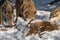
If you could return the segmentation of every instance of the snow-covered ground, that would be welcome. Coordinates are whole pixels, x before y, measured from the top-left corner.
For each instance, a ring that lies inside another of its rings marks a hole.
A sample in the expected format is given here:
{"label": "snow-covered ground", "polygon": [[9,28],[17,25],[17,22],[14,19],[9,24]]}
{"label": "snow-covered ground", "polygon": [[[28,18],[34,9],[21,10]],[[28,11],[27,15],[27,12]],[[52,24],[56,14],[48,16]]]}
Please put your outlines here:
{"label": "snow-covered ground", "polygon": [[[25,21],[21,18],[19,17],[17,22],[18,28],[19,26],[20,31],[19,31],[15,28],[14,27],[10,29],[7,31],[0,31],[0,40],[60,40],[60,30],[56,31],[58,30],[56,30],[50,32],[46,32],[43,36],[42,34],[42,38],[38,38],[40,37],[36,34],[36,35],[25,36],[25,35],[28,31],[28,27],[27,29],[26,24],[30,21]],[[41,11],[37,10],[37,12],[36,17],[37,15],[36,21],[47,20],[49,20],[49,16],[50,12],[46,11]]]}
{"label": "snow-covered ground", "polygon": [[[56,31],[58,30],[56,30],[50,32],[46,32],[43,36],[42,34],[42,38],[38,38],[40,37],[36,34],[36,35],[25,36],[28,31],[28,28],[26,26],[29,21],[25,21],[21,18],[19,16],[17,23],[18,26],[20,30],[19,32],[15,27],[11,28],[7,31],[0,31],[0,40],[60,40],[60,30]],[[51,10],[56,7],[56,5],[60,3],[60,2],[56,4],[51,6],[47,4],[44,4],[47,3],[48,3],[52,1],[53,0],[48,1],[48,0],[45,1],[47,2],[44,1],[46,0],[40,0],[41,1],[38,0],[33,1],[35,2],[36,10],[37,8],[36,19],[38,21],[45,20],[49,20],[50,10]],[[60,24],[60,21],[56,22]],[[14,12],[15,13],[16,13],[15,9]],[[60,27],[59,25],[58,27]],[[37,2],[38,1],[40,2]]]}

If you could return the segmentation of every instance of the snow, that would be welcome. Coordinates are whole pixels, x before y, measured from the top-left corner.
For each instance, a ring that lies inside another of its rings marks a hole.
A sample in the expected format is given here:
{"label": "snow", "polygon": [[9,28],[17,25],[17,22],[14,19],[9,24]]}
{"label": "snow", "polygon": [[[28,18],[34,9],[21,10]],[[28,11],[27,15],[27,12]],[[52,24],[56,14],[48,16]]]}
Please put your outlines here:
{"label": "snow", "polygon": [[[0,31],[0,40],[60,40],[60,30],[56,31],[58,30],[56,30],[50,32],[46,32],[43,36],[42,34],[42,38],[39,38],[38,34],[34,35],[33,34],[29,36],[25,36],[28,31],[29,31],[28,27],[26,27],[26,26],[29,21],[25,21],[21,18],[19,16],[17,23],[18,26],[20,30],[19,32],[15,27],[15,25],[12,29],[11,27],[8,31]],[[35,22],[36,21],[49,20],[50,10],[54,9],[56,6],[56,4],[51,6],[47,4],[44,3],[48,3],[54,0],[48,0],[50,1],[46,0],[39,0],[41,1],[37,0],[33,1],[35,2],[35,4],[37,11],[36,16],[36,20],[32,21]],[[60,21],[57,21],[56,24],[60,24]],[[16,13],[16,10],[14,10],[14,14],[15,12]],[[56,3],[59,4],[60,2]],[[38,1],[39,1],[39,2],[38,3]],[[14,18],[14,20],[15,20],[15,19]],[[59,25],[59,27],[60,27],[60,26]],[[16,14],[15,14],[15,15],[16,15]]]}
{"label": "snow", "polygon": [[[19,17],[17,22],[18,28],[19,26],[20,31],[19,31],[15,28],[14,27],[9,29],[8,31],[0,31],[0,40],[60,40],[59,36],[60,38],[60,30],[56,31],[58,30],[56,30],[50,32],[46,32],[43,36],[42,34],[42,38],[38,38],[40,37],[36,34],[36,35],[25,36],[28,31],[29,30],[26,26],[29,21],[25,21],[21,18]],[[38,15],[42,17],[43,18],[45,18],[42,16],[46,16],[45,19],[50,18],[49,17],[50,13],[49,11],[43,11],[37,10],[37,14],[35,15],[39,16]],[[42,19],[37,19],[34,21],[39,21],[44,20]],[[38,17],[37,16],[37,18],[38,18]],[[48,19],[48,20],[49,20],[50,19]]]}

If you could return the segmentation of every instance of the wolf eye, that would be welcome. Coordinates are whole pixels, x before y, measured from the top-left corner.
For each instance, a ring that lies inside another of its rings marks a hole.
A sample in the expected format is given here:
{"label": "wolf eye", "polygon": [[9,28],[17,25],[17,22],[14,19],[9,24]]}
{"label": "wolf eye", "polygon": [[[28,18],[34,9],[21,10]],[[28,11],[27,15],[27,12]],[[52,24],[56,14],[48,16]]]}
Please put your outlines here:
{"label": "wolf eye", "polygon": [[26,16],[28,16],[27,14]]}
{"label": "wolf eye", "polygon": [[27,17],[29,14],[26,14]]}
{"label": "wolf eye", "polygon": [[33,13],[36,14],[36,11]]}

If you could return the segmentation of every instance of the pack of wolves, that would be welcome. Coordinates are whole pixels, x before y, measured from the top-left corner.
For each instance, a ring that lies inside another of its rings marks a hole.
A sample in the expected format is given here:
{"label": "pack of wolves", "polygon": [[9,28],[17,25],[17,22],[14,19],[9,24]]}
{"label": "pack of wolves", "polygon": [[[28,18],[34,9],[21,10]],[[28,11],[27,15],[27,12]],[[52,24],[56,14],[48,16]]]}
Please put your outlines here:
{"label": "pack of wolves", "polygon": [[[55,23],[50,23],[53,22],[56,20],[60,20],[60,6],[59,6],[50,13],[50,17],[49,17],[51,22],[47,21],[38,22],[32,23],[31,22],[35,20],[36,16],[36,10],[33,0],[16,0],[15,6],[16,10],[16,23],[18,19],[18,17],[20,17],[24,19],[24,21],[31,20],[27,25],[28,29],[29,27],[29,32],[25,35],[28,36],[33,34],[37,34],[37,32],[40,36],[41,34],[39,33],[46,31],[58,30],[58,25]],[[14,20],[14,8],[13,4],[10,0],[6,0],[0,7],[0,25],[4,25],[4,22],[8,22],[10,24],[7,26],[4,27],[11,27],[9,26],[13,27],[15,25]]]}

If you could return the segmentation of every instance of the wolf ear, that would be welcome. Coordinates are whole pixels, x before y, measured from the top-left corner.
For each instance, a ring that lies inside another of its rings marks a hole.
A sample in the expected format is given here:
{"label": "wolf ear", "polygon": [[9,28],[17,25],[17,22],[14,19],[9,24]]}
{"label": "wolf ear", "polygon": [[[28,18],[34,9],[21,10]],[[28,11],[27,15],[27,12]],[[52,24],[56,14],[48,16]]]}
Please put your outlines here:
{"label": "wolf ear", "polygon": [[34,27],[34,24],[32,23],[30,24],[28,24],[29,29],[31,26]]}
{"label": "wolf ear", "polygon": [[30,27],[30,24],[28,24],[28,27]]}
{"label": "wolf ear", "polygon": [[32,21],[31,19],[29,23],[28,21],[27,27],[30,27],[31,22],[35,19],[32,19]]}

